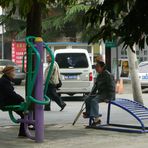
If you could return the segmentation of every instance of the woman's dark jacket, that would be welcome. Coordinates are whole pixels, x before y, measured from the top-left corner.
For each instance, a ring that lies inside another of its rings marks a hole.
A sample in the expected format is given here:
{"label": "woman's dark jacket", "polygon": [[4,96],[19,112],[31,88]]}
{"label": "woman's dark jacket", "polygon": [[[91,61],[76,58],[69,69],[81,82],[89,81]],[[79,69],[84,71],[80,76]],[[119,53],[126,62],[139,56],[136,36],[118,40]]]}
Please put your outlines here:
{"label": "woman's dark jacket", "polygon": [[0,79],[0,107],[2,107],[6,105],[17,105],[24,101],[24,99],[18,94],[14,91],[14,88],[12,84],[11,83],[11,79],[5,75],[3,75]]}
{"label": "woman's dark jacket", "polygon": [[102,97],[102,99],[114,100],[115,98],[115,82],[114,78],[112,74],[106,70],[105,70],[100,74],[98,74],[96,81],[92,90],[92,94],[95,94],[96,93]]}

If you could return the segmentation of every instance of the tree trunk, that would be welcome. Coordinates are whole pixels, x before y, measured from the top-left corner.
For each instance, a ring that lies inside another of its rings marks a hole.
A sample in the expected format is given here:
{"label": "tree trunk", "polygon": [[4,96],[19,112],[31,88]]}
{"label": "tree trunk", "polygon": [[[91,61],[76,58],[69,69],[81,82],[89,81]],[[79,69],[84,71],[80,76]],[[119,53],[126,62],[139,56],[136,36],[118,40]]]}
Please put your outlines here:
{"label": "tree trunk", "polygon": [[[41,30],[42,32],[41,27],[41,14],[42,12],[40,3],[36,0],[33,0],[33,4],[31,10],[27,15],[27,25],[26,36],[32,36],[41,37]],[[27,81],[26,83],[26,88],[25,86],[26,93],[27,95]],[[33,70],[35,66],[34,61],[33,59]],[[27,66],[27,68],[29,64],[31,64],[27,62]],[[34,90],[32,95],[33,97],[34,95]],[[28,61],[28,55],[27,57],[27,61]],[[28,50],[27,48],[27,52],[28,54]],[[34,60],[34,55],[33,58]],[[28,72],[28,67],[27,70]],[[32,107],[33,109],[33,106]]]}
{"label": "tree trunk", "polygon": [[[134,53],[129,47],[127,50],[128,61],[129,63],[129,70],[130,72],[132,85],[133,95],[134,100],[142,104],[143,104],[142,93],[140,82],[138,72],[138,64],[137,59],[136,52]],[[135,46],[133,47],[134,49],[135,52]]]}
{"label": "tree trunk", "polygon": [[33,4],[31,10],[27,15],[27,27],[26,36],[30,36],[31,35],[39,37],[41,37],[41,7],[40,3],[37,2],[37,0],[33,0]]}

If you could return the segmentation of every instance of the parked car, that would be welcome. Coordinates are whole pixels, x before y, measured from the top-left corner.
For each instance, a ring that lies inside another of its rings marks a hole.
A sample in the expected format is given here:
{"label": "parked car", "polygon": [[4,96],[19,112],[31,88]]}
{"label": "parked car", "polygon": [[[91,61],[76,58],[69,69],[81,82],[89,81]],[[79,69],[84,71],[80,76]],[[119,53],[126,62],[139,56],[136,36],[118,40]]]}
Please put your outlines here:
{"label": "parked car", "polygon": [[15,67],[15,77],[13,81],[15,84],[16,85],[20,85],[23,79],[24,81],[25,78],[25,73],[22,72],[20,67],[10,60],[8,60],[4,59],[6,60],[0,59],[0,71],[2,71],[4,67],[10,65]]}
{"label": "parked car", "polygon": [[141,84],[142,89],[147,88],[148,86],[148,61],[144,61],[146,62],[141,62],[139,65],[139,76]]}
{"label": "parked car", "polygon": [[55,59],[59,65],[62,83],[63,84],[59,91],[60,94],[67,94],[72,96],[73,95],[79,93],[87,94],[90,93],[91,90],[94,82],[93,75],[92,65],[87,50],[83,49],[60,49],[55,51]]}

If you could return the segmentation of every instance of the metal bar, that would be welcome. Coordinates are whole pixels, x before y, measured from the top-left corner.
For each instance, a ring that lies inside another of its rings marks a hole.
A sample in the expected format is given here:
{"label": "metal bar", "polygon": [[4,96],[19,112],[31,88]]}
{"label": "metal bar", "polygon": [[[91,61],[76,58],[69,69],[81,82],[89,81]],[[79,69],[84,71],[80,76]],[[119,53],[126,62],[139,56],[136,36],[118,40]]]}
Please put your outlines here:
{"label": "metal bar", "polygon": [[148,118],[139,118],[142,120],[148,120]]}
{"label": "metal bar", "polygon": [[[118,124],[114,124],[110,123],[109,126],[113,126],[127,128],[132,128],[141,129],[141,126],[132,125],[128,125]],[[148,129],[148,127],[145,127],[145,129]]]}
{"label": "metal bar", "polygon": [[22,72],[25,73],[25,57],[28,55],[26,54],[23,55],[22,64]]}
{"label": "metal bar", "polygon": [[134,110],[133,113],[137,113],[148,112],[148,111],[142,110]]}
{"label": "metal bar", "polygon": [[111,106],[111,101],[110,103],[109,101],[108,106],[107,119],[107,124],[111,123],[110,122],[110,118]]}
{"label": "metal bar", "polygon": [[107,125],[100,125],[102,126],[92,127],[87,127],[90,128],[102,130],[113,131],[121,132],[132,133],[144,133],[147,131],[140,129],[135,130],[133,129],[127,129],[123,128],[125,129],[120,128],[110,127]]}
{"label": "metal bar", "polygon": [[137,115],[139,118],[144,117],[148,117],[148,114],[142,114],[144,115],[140,114],[142,115]]}
{"label": "metal bar", "polygon": [[125,103],[121,102],[116,102],[114,103],[119,104],[124,106],[128,106],[137,107],[141,108],[139,107],[143,108],[144,108],[144,107],[140,105],[135,104],[134,105],[131,101],[129,105],[129,102]]}
{"label": "metal bar", "polygon": [[[2,53],[2,57],[0,58],[4,59],[4,25],[2,23],[2,29],[1,40],[1,44],[2,46],[1,45]],[[4,15],[4,10],[2,8],[2,15]]]}
{"label": "metal bar", "polygon": [[141,112],[139,113],[134,113],[138,116],[144,114],[144,115],[148,115],[148,112]]}
{"label": "metal bar", "polygon": [[143,109],[141,108],[136,107],[138,108],[135,107],[135,108],[123,106],[124,107],[132,111],[136,110],[140,110],[143,111]]}
{"label": "metal bar", "polygon": [[140,108],[136,108],[133,110],[132,110],[133,108],[126,108],[132,111],[140,111],[144,111],[144,110]]}
{"label": "metal bar", "polygon": [[19,123],[19,121],[14,117],[13,112],[14,111],[9,111],[9,116],[11,120],[15,123]]}
{"label": "metal bar", "polygon": [[[35,140],[35,136],[33,136],[30,132],[28,128],[28,123],[25,122],[24,124],[25,132],[28,138],[33,139],[31,140]],[[24,118],[25,121],[29,120],[28,119],[28,115],[25,115]]]}
{"label": "metal bar", "polygon": [[[35,39],[36,45],[36,47],[40,56],[41,60],[40,61],[39,69],[37,74],[35,86],[35,98],[40,101],[43,101],[43,42],[42,38],[38,37]],[[35,132],[36,142],[43,142],[44,138],[44,112],[43,105],[35,104],[35,130],[36,128]]]}
{"label": "metal bar", "polygon": [[138,103],[138,102],[130,100],[125,99],[121,99],[126,101],[129,102],[130,102],[142,107],[147,110],[148,110],[148,108],[147,108],[141,104]]}
{"label": "metal bar", "polygon": [[33,124],[32,125],[36,122],[34,121],[30,121],[29,119],[25,120],[27,119],[18,119],[18,122],[29,124]]}
{"label": "metal bar", "polygon": [[119,80],[119,68],[118,64],[119,60],[118,50],[118,46],[116,46],[116,67],[117,65],[116,78],[118,82]]}

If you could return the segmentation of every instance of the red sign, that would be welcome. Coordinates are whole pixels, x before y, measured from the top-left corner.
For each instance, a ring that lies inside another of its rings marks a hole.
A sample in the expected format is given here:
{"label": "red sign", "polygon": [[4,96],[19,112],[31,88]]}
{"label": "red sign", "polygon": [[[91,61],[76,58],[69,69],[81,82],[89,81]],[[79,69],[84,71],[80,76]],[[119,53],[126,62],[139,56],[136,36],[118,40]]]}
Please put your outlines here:
{"label": "red sign", "polygon": [[[16,63],[18,65],[22,67],[22,63],[23,57],[26,53],[26,43],[22,41],[13,41],[12,44],[12,61]],[[26,58],[25,60],[25,69],[26,67]]]}

